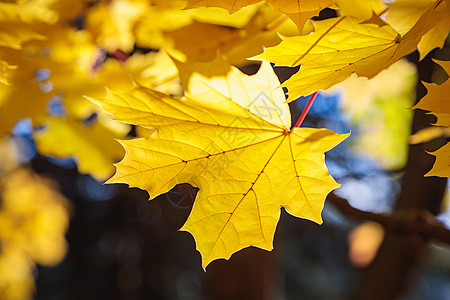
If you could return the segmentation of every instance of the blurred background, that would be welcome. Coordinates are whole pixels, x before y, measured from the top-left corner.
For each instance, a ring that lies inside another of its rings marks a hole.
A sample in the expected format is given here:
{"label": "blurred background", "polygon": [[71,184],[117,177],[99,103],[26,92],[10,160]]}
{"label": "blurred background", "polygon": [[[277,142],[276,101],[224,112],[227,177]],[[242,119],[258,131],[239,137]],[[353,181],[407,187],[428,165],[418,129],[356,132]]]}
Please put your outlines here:
{"label": "blurred background", "polygon": [[[148,6],[147,1],[75,1],[71,4],[50,0],[49,11],[59,13],[59,20],[34,20],[26,24],[38,24],[37,31],[47,36],[46,41],[30,39],[19,49],[2,49],[0,60],[19,66],[18,71],[10,70],[0,92],[1,116],[7,116],[0,130],[7,131],[0,143],[0,299],[344,299],[369,299],[360,290],[391,289],[396,299],[450,299],[450,249],[448,244],[385,231],[381,225],[344,215],[340,207],[327,200],[323,214],[324,224],[320,225],[282,213],[272,253],[250,247],[233,255],[229,261],[213,261],[204,272],[193,238],[189,233],[176,231],[186,222],[198,189],[186,184],[177,185],[173,190],[149,202],[147,192],[120,184],[102,184],[115,171],[111,164],[123,157],[123,150],[112,138],[132,138],[146,133],[144,129],[113,122],[110,117],[82,96],[99,97],[104,96],[104,87],[125,89],[133,84],[129,74],[150,86],[174,95],[181,93],[172,65],[162,47],[172,47],[180,57],[194,55],[178,37],[191,31],[206,32],[211,29],[254,34],[255,26],[265,26],[279,17],[267,12],[267,7],[252,8],[236,21],[215,21],[200,19],[201,12],[192,12],[181,24],[166,23],[155,3]],[[353,77],[318,96],[302,126],[328,128],[340,133],[352,132],[350,138],[327,153],[327,165],[331,174],[342,186],[333,194],[348,200],[352,208],[377,213],[391,213],[413,201],[409,191],[422,197],[412,207],[428,210],[450,228],[450,204],[446,179],[422,177],[433,165],[434,157],[424,151],[434,151],[449,139],[439,137],[425,143],[410,144],[411,134],[432,124],[435,118],[422,111],[410,109],[425,92],[420,80],[442,83],[449,77],[431,58],[450,60],[449,48],[446,44],[443,49],[433,51],[421,61],[417,52],[398,62],[371,80]],[[242,64],[240,46],[228,45],[228,58],[249,74],[256,73],[258,65]],[[307,101],[307,96],[290,104],[294,124]],[[283,81],[297,70],[276,67],[276,72]],[[145,12],[162,18],[157,27],[140,10],[145,2]],[[26,101],[33,101],[40,113],[29,112]],[[400,279],[389,287],[384,282],[390,275]],[[165,11],[179,9],[181,1],[174,1]],[[419,169],[411,170],[412,161],[423,161]],[[274,43],[278,37],[275,31],[265,42]],[[336,12],[329,10],[321,13],[321,18],[332,16]],[[134,26],[134,37],[127,36],[127,26]],[[285,34],[292,33],[292,26],[286,24]],[[9,99],[17,99],[18,104],[8,104]],[[164,38],[172,42],[164,45]]]}

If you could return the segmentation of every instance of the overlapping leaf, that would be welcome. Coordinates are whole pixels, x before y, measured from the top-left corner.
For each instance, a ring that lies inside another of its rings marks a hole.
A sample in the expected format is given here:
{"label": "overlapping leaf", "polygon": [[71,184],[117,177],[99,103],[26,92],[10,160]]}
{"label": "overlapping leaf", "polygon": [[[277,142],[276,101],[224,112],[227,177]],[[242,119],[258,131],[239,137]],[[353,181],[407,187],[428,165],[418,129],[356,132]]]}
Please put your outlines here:
{"label": "overlapping leaf", "polygon": [[[430,111],[437,116],[437,121],[436,125],[450,127],[450,83],[448,80],[439,86],[433,83],[424,83],[428,91],[427,95],[421,99],[419,103],[414,107]],[[432,169],[425,175],[432,176],[450,177],[450,144],[448,143],[433,153],[436,157],[436,161]],[[450,61],[439,61],[439,63],[445,70],[450,75]]]}
{"label": "overlapping leaf", "polygon": [[[82,96],[104,97],[105,93],[105,86],[116,89],[126,90],[133,87],[133,77],[141,83],[173,93],[175,85],[170,83],[177,77],[176,67],[164,51],[133,55],[125,63],[110,59],[103,62],[105,53],[98,50],[87,32],[60,25],[46,27],[47,39],[44,41],[30,41],[23,44],[21,49],[2,49],[0,57],[8,60],[12,65],[0,66],[7,69],[4,80],[8,85],[0,84],[0,116],[2,120],[0,127],[0,136],[9,133],[16,122],[23,118],[31,118],[33,126],[48,125],[52,128],[41,133],[37,146],[41,154],[62,157],[75,157],[79,164],[79,172],[90,173],[99,180],[106,180],[115,171],[112,164],[122,156],[121,148],[112,138],[124,138],[128,131],[114,132],[95,121],[91,126],[85,126],[82,121],[101,109]],[[178,82],[175,87],[180,90]]]}
{"label": "overlapping leaf", "polygon": [[278,65],[294,66],[301,65],[301,70],[283,84],[288,87],[291,101],[302,95],[307,95],[319,89],[327,89],[349,77],[353,73],[370,78],[389,66],[400,58],[414,51],[423,36],[449,15],[445,1],[438,1],[433,5],[422,15],[411,29],[403,37],[389,25],[376,16],[369,20],[364,22],[346,16],[320,21],[315,21],[316,31],[308,36],[287,37],[277,46],[266,49],[264,53],[254,58],[271,61]]}
{"label": "overlapping leaf", "polygon": [[[411,29],[424,12],[434,5],[437,1],[429,0],[397,0],[389,4],[389,9],[386,18],[387,22],[395,28],[399,32]],[[442,48],[447,37],[450,27],[450,14],[423,36],[418,45],[418,50],[420,54],[420,59],[422,59],[433,49],[437,47]]]}
{"label": "overlapping leaf", "polygon": [[147,190],[152,198],[168,191],[177,183],[186,182],[200,188],[191,213],[182,230],[189,231],[194,237],[205,268],[213,259],[228,258],[235,252],[250,245],[271,250],[274,232],[280,215],[280,206],[293,215],[321,223],[321,212],[326,195],[338,186],[328,173],[324,161],[324,153],[336,145],[346,137],[325,129],[290,128],[290,115],[282,89],[275,89],[279,83],[270,65],[265,62],[256,76],[246,76],[218,59],[212,63],[179,65],[181,78],[186,91],[186,98],[174,99],[164,94],[140,87],[130,93],[110,92],[107,98],[98,102],[121,121],[156,129],[155,133],[147,137],[121,142],[126,150],[126,156],[117,166],[116,174],[109,182],[124,182]]}
{"label": "overlapping leaf", "polygon": [[[447,81],[440,85],[433,83],[423,83],[428,91],[427,95],[421,99],[419,103],[415,107],[430,111],[437,116],[438,119],[436,125],[450,127],[450,99],[449,95],[450,89],[450,83],[447,79]],[[441,65],[448,74],[450,74],[450,61],[438,61],[439,65]]]}

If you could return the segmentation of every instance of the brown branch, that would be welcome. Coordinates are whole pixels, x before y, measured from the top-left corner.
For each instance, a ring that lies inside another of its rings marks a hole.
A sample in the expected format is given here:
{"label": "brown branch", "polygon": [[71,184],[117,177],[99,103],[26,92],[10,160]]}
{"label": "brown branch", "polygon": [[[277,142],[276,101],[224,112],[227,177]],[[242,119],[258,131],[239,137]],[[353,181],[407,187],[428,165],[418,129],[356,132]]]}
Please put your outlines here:
{"label": "brown branch", "polygon": [[433,214],[425,210],[415,209],[407,209],[391,214],[382,214],[363,211],[355,208],[350,205],[347,200],[331,193],[326,200],[332,203],[345,215],[358,219],[373,221],[378,223],[388,230],[399,234],[420,236],[423,240],[438,240],[450,244],[450,230],[445,227],[442,223],[436,220]]}

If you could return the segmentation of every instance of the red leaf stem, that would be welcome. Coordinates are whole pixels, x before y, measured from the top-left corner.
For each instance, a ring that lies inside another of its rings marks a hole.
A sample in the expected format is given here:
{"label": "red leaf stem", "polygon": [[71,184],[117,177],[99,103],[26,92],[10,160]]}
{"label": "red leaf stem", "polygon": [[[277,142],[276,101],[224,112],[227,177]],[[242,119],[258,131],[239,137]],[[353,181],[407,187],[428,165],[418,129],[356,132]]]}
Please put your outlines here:
{"label": "red leaf stem", "polygon": [[296,128],[300,127],[309,111],[318,93],[318,90],[311,95],[311,96],[307,104],[297,122],[294,127],[295,128]]}

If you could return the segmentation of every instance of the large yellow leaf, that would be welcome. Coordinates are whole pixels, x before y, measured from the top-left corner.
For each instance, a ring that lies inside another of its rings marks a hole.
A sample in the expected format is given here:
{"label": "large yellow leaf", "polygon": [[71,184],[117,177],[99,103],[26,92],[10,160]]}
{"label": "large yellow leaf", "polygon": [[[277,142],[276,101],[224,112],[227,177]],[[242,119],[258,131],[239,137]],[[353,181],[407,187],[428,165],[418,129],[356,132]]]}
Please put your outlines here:
{"label": "large yellow leaf", "polygon": [[446,2],[439,1],[428,9],[418,20],[412,28],[403,37],[389,25],[375,16],[368,21],[363,22],[349,17],[341,17],[319,21],[315,21],[316,31],[308,36],[287,37],[277,46],[266,49],[264,53],[254,58],[256,59],[267,60],[279,65],[293,66],[302,65],[299,72],[283,83],[289,90],[291,101],[302,95],[307,95],[319,89],[327,89],[335,84],[344,80],[354,73],[360,76],[371,78],[405,55],[409,54],[415,50],[422,36],[448,16],[448,11],[446,7]]}
{"label": "large yellow leaf", "polygon": [[[450,99],[449,95],[450,91],[450,83],[448,80],[439,86],[433,83],[424,83],[424,84],[428,91],[427,95],[421,99],[419,103],[413,108],[418,108],[430,111],[437,116],[437,121],[436,125],[450,127]],[[433,167],[426,175],[429,176],[433,176],[450,177],[450,144],[448,143],[433,153],[432,154],[436,156],[436,161]],[[439,61],[439,63],[445,70],[450,75],[450,61]]]}
{"label": "large yellow leaf", "polygon": [[280,84],[270,65],[264,62],[258,74],[248,77],[218,59],[211,63],[179,66],[182,82],[186,90],[186,98],[174,99],[164,94],[142,87],[130,92],[110,92],[105,100],[98,101],[105,109],[114,114],[118,120],[125,122],[156,129],[152,136],[121,142],[126,150],[125,158],[118,164],[116,173],[109,183],[122,182],[148,190],[151,199],[168,191],[178,183],[186,182],[200,188],[191,213],[181,230],[189,231],[194,237],[205,267],[213,260],[220,258],[228,259],[234,252],[251,245],[268,250],[272,249],[274,231],[280,215],[280,207],[284,207],[290,214],[322,223],[321,213],[326,195],[338,185],[328,173],[323,154],[347,137],[325,129],[295,128],[290,131],[290,115],[282,89],[273,89]]}
{"label": "large yellow leaf", "polygon": [[[332,0],[266,0],[276,11],[279,11],[287,15],[298,27],[301,30],[308,19],[315,15],[317,15],[321,10],[334,4]],[[189,0],[185,8],[210,7],[220,7],[225,9],[232,13],[237,11],[246,6],[260,2],[262,0],[223,0],[219,1],[207,0]]]}

